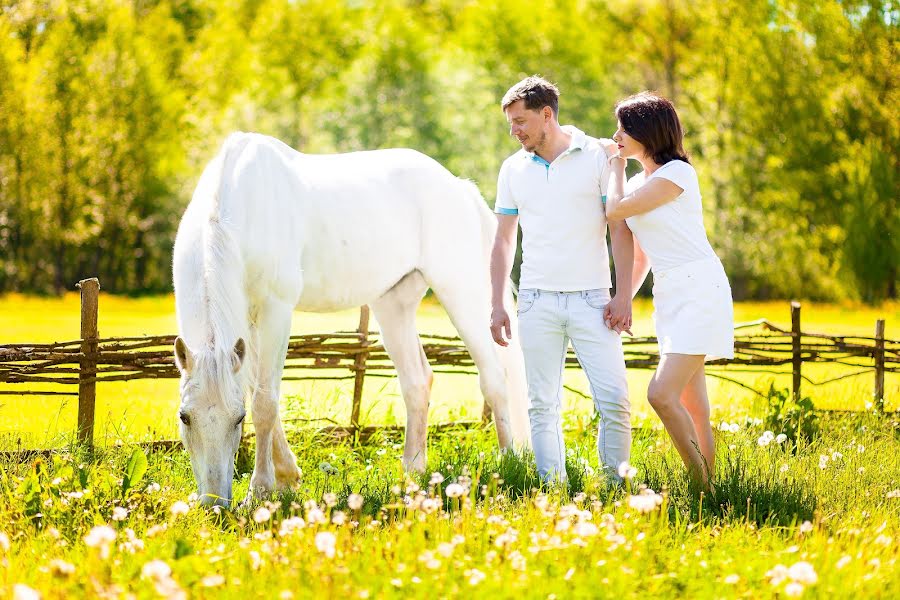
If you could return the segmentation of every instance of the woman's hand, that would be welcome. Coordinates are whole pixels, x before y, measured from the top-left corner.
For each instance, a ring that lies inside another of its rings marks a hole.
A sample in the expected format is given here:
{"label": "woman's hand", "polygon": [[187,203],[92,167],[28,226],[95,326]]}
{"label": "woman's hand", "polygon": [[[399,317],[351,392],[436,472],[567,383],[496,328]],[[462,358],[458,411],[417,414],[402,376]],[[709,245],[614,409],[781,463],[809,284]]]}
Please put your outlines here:
{"label": "woman's hand", "polygon": [[630,296],[626,294],[618,294],[613,297],[604,310],[604,321],[608,328],[620,334],[624,331],[631,335],[633,335],[630,329],[632,324],[632,301]]}

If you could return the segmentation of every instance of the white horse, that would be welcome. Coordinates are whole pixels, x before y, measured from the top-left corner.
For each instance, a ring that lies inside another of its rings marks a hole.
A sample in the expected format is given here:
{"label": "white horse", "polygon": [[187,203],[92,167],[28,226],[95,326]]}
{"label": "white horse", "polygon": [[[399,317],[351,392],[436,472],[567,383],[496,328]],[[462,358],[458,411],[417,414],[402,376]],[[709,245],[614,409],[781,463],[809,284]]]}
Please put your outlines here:
{"label": "white horse", "polygon": [[[218,155],[206,167],[180,224],[174,248],[174,281],[179,337],[175,343],[175,359],[181,374],[180,430],[204,504],[230,504],[234,457],[238,449],[246,395],[250,395],[258,445],[250,493],[263,494],[292,485],[301,476],[279,420],[279,392],[293,310],[327,312],[369,304],[379,325],[384,345],[395,366],[407,412],[406,440],[402,463],[406,470],[421,472],[426,468],[426,419],[433,376],[414,325],[417,307],[429,285],[441,301],[478,367],[480,389],[493,412],[501,448],[528,446],[529,434],[523,364],[520,347],[499,348],[489,334],[490,299],[489,258],[496,222],[473,183],[458,179],[429,157],[411,150],[395,149],[335,155],[302,155],[274,138],[253,134],[231,134]],[[505,301],[511,309],[512,295],[507,289]]]}

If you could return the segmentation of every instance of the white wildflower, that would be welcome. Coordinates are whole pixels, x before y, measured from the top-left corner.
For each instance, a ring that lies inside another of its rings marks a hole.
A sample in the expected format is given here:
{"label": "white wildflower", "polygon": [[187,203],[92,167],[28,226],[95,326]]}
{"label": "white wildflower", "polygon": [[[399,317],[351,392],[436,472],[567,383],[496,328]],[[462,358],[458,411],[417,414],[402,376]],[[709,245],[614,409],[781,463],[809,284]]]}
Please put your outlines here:
{"label": "white wildflower", "polygon": [[358,511],[362,509],[364,502],[364,498],[360,494],[352,493],[348,498],[348,507],[354,511]]}
{"label": "white wildflower", "polygon": [[826,469],[829,459],[828,455],[826,455],[822,454],[821,456],[820,454],[819,464],[819,468],[823,470]]}
{"label": "white wildflower", "polygon": [[323,495],[323,501],[326,506],[330,508],[336,506],[337,502],[337,498],[336,494],[330,492]]}
{"label": "white wildflower", "polygon": [[808,562],[804,561],[800,561],[791,566],[788,572],[789,577],[794,581],[807,585],[811,585],[817,582],[818,578],[813,566]]}
{"label": "white wildflower", "polygon": [[325,531],[319,531],[315,537],[315,543],[316,547],[320,553],[324,554],[329,558],[333,558],[335,554],[336,537],[333,532]]}
{"label": "white wildflower", "polygon": [[453,498],[459,497],[465,494],[465,488],[461,485],[457,483],[451,483],[446,487],[445,493],[448,497]]}
{"label": "white wildflower", "polygon": [[797,597],[801,595],[804,591],[804,586],[797,582],[791,582],[785,586],[784,592],[786,596],[791,597]]}
{"label": "white wildflower", "polygon": [[788,569],[784,565],[778,564],[774,567],[766,572],[765,576],[769,581],[772,586],[778,586],[785,580],[788,578]]}
{"label": "white wildflower", "polygon": [[126,519],[128,515],[128,510],[122,507],[113,507],[112,513],[112,517],[111,517],[113,521],[122,521]]}
{"label": "white wildflower", "polygon": [[482,581],[486,578],[485,574],[479,570],[473,568],[464,572],[464,576],[468,578],[469,585],[476,585]]}
{"label": "white wildflower", "polygon": [[190,508],[189,504],[183,501],[175,501],[170,508],[170,514],[174,517],[185,515],[189,512]]}
{"label": "white wildflower", "polygon": [[623,479],[633,479],[637,474],[637,469],[631,466],[627,461],[624,461],[618,465],[618,475]]}
{"label": "white wildflower", "polygon": [[58,577],[67,577],[75,573],[75,569],[74,565],[63,560],[59,559],[55,559],[50,562],[49,568],[52,574]]}
{"label": "white wildflower", "polygon": [[270,520],[272,515],[271,511],[265,507],[259,507],[253,514],[253,520],[257,523],[261,523],[266,522]]}
{"label": "white wildflower", "polygon": [[787,435],[783,433],[781,433],[776,436],[774,441],[778,444],[782,444],[788,440]]}
{"label": "white wildflower", "polygon": [[811,522],[807,520],[802,523],[799,528],[800,533],[807,533],[813,530],[813,526]]}
{"label": "white wildflower", "polygon": [[225,576],[218,574],[213,574],[202,577],[201,584],[204,587],[219,587],[225,583]]}
{"label": "white wildflower", "polygon": [[41,597],[38,591],[24,584],[15,584],[13,588],[13,600],[39,600]]}
{"label": "white wildflower", "polygon": [[305,521],[300,517],[295,516],[282,520],[279,531],[279,536],[284,537],[291,535],[297,530],[305,527]]}
{"label": "white wildflower", "polygon": [[90,547],[100,547],[107,546],[116,540],[116,531],[107,525],[103,525],[101,526],[95,526],[84,538],[85,544]]}
{"label": "white wildflower", "polygon": [[160,580],[168,578],[171,575],[172,571],[169,565],[163,561],[157,559],[144,564],[141,571],[142,577],[154,580]]}

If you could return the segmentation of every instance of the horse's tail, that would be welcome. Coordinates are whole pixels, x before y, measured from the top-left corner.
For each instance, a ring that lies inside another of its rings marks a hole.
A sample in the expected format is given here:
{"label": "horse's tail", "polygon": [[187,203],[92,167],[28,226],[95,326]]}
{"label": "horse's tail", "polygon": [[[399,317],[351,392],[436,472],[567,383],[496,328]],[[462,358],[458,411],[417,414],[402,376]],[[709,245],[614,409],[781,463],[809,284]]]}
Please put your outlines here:
{"label": "horse's tail", "polygon": [[[507,347],[495,346],[504,368],[506,376],[506,387],[509,401],[513,432],[517,442],[521,447],[530,443],[530,425],[527,411],[528,405],[527,388],[525,374],[524,359],[518,337],[517,315],[513,293],[514,282],[508,279],[504,297],[504,306],[509,316],[513,335]],[[497,219],[487,206],[476,184],[467,180],[462,180],[467,189],[466,194],[474,197],[481,227],[485,264],[489,265],[497,228]],[[489,416],[489,407],[485,406],[485,417]]]}

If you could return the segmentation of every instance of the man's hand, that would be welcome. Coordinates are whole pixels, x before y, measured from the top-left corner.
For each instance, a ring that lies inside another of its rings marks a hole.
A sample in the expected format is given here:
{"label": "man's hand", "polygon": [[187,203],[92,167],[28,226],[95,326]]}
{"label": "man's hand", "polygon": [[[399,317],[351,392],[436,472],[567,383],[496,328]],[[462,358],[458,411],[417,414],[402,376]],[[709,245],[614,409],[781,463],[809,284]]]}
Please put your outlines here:
{"label": "man's hand", "polygon": [[[504,347],[508,346],[508,340],[512,339],[511,324],[507,311],[501,306],[493,309],[491,317],[490,326],[491,335],[497,344]],[[504,339],[504,330],[506,336]]]}
{"label": "man's hand", "polygon": [[633,335],[630,329],[632,322],[632,302],[630,297],[626,294],[617,294],[607,305],[604,311],[604,321],[607,327],[620,334],[624,331],[631,335]]}

